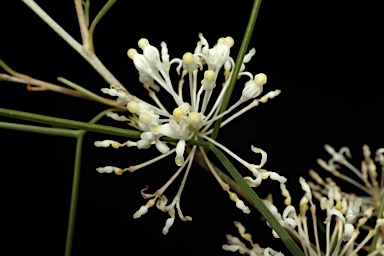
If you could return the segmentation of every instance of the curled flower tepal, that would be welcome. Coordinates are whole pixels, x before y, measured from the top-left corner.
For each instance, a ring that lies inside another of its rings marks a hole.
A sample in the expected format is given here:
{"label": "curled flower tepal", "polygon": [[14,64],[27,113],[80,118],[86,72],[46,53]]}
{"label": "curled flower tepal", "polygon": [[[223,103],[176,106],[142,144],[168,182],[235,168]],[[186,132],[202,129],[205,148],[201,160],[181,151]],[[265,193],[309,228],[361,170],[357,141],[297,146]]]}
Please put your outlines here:
{"label": "curled flower tepal", "polygon": [[324,147],[328,153],[333,157],[329,160],[328,165],[332,166],[334,161],[342,164],[345,164],[347,161],[345,157],[344,156],[345,153],[348,158],[349,158],[353,157],[351,156],[349,148],[345,147],[341,148],[339,152],[336,152],[330,145],[326,144]]}
{"label": "curled flower tepal", "polygon": [[255,153],[260,153],[261,155],[261,159],[260,164],[255,166],[257,168],[262,168],[267,161],[267,155],[265,151],[252,145],[251,148],[251,150]]}
{"label": "curled flower tepal", "polygon": [[[254,75],[245,70],[245,64],[250,62],[255,53],[254,49],[250,50],[241,64],[241,70],[237,78],[247,75],[250,79],[243,87],[242,94],[233,105],[223,112],[219,111],[233,74],[235,63],[230,54],[234,41],[232,37],[221,37],[212,48],[200,32],[198,41],[194,51],[186,52],[181,58],[171,58],[166,42],[161,42],[159,50],[145,38],[141,38],[137,43],[141,53],[133,47],[127,51],[127,55],[132,61],[139,74],[139,81],[148,92],[151,102],[147,102],[129,93],[120,86],[111,86],[111,88],[103,88],[102,92],[117,98],[118,106],[129,111],[130,117],[111,112],[107,115],[115,120],[126,122],[140,132],[140,138],[136,141],[128,141],[122,144],[112,140],[96,141],[94,146],[119,148],[124,146],[128,148],[134,146],[141,150],[149,149],[152,145],[160,152],[159,156],[139,164],[132,165],[124,169],[111,166],[96,168],[100,172],[121,174],[127,170],[131,173],[135,172],[170,155],[174,155],[177,170],[165,185],[153,194],[142,194],[145,199],[152,198],[134,214],[134,218],[138,218],[147,212],[149,208],[155,204],[160,211],[168,212],[169,216],[163,230],[164,234],[168,233],[175,220],[175,213],[176,209],[181,220],[188,221],[192,219],[182,214],[180,206],[180,198],[198,146],[190,146],[189,140],[210,142],[227,153],[251,171],[253,177],[245,177],[251,186],[256,187],[260,185],[263,179],[269,178],[284,183],[287,179],[277,173],[262,169],[267,160],[267,154],[261,149],[252,146],[252,151],[261,155],[261,160],[259,164],[248,163],[218,142],[208,137],[213,131],[212,126],[216,120],[223,118],[222,126],[256,106],[260,103],[264,103],[280,94],[280,90],[271,91],[257,99],[262,94],[264,85],[267,81],[266,75],[262,73]],[[213,171],[212,173],[223,189],[230,195],[230,199],[236,203],[236,207],[246,213],[250,212],[249,207],[231,191],[229,186]],[[164,192],[182,171],[184,175],[178,194],[169,206]],[[172,66],[181,77],[179,82],[175,84],[171,80]],[[172,97],[167,99],[166,104],[158,97],[158,93],[167,93]],[[249,100],[253,100],[248,106],[238,109],[243,103]],[[218,86],[221,71],[224,75],[222,86]]]}
{"label": "curled flower tepal", "polygon": [[[261,168],[263,167],[267,160],[267,156],[266,152],[259,148],[255,147],[252,144],[251,149],[254,153],[260,153],[261,155],[261,160],[259,165],[256,165],[247,163],[247,165],[248,169],[252,172],[257,179],[256,178],[255,185],[257,186],[261,183],[261,179],[263,178],[261,174]],[[265,177],[266,179],[266,176]]]}
{"label": "curled flower tepal", "polygon": [[260,169],[263,167],[267,160],[267,156],[266,152],[259,148],[252,146],[251,147],[252,151],[255,153],[260,153],[261,155],[261,160],[259,165],[249,164],[246,165],[256,178],[257,179],[253,179],[250,177],[245,177],[245,179],[251,187],[257,187],[261,184],[262,180],[269,178],[273,180],[279,181],[281,183],[285,183],[287,179],[285,177],[281,176],[275,172],[267,171],[263,169]]}

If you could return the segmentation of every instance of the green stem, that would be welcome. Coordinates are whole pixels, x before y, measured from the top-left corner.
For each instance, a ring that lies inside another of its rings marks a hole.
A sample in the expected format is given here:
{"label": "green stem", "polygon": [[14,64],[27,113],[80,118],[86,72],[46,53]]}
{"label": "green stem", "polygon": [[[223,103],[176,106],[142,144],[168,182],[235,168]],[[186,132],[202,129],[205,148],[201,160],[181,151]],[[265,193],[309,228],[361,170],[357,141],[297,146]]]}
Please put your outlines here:
{"label": "green stem", "polygon": [[[372,240],[371,244],[369,248],[369,253],[373,252],[376,248],[377,241],[380,234],[380,228],[377,228],[376,232]],[[381,202],[378,213],[377,218],[378,219],[379,219],[383,218],[384,204],[384,196],[381,197]]]}
{"label": "green stem", "polygon": [[[73,237],[75,226],[76,215],[78,198],[80,179],[81,162],[82,146],[83,141],[86,131],[80,130],[75,132],[79,133],[78,134],[77,138],[75,158],[74,171],[72,185],[71,200],[70,205],[69,218],[67,230],[67,235],[65,251],[65,256],[70,256],[72,251]],[[104,111],[100,113],[92,119],[89,123],[94,125],[98,121],[104,116],[105,116],[107,112],[111,111],[110,109]]]}
{"label": "green stem", "polygon": [[299,256],[304,256],[303,252],[300,249],[281,225],[254,191],[246,182],[239,172],[236,169],[222,151],[215,147],[211,149],[212,151],[229,172],[233,178],[245,193],[251,200],[260,213],[261,213],[276,232],[280,238],[289,250],[292,255]]}
{"label": "green stem", "polygon": [[75,225],[78,197],[80,177],[81,157],[82,148],[82,144],[84,136],[84,131],[77,138],[75,158],[74,171],[72,184],[71,201],[70,203],[69,218],[67,230],[67,234],[65,250],[65,256],[70,256],[71,254],[73,241],[73,237]]}
{"label": "green stem", "polygon": [[28,132],[44,134],[48,135],[52,135],[68,137],[72,137],[76,138],[78,136],[78,132],[73,130],[66,129],[60,128],[53,128],[36,126],[32,125],[18,124],[14,123],[2,122],[0,120],[0,128],[14,130]]}
{"label": "green stem", "polygon": [[[245,55],[248,47],[249,43],[256,21],[258,14],[260,8],[261,0],[255,0],[248,23],[244,36],[236,62],[235,66],[232,73],[230,82],[223,99],[219,113],[220,114],[225,111],[227,107],[236,81]],[[222,117],[216,121],[211,137],[212,139],[216,139],[222,122]]]}
{"label": "green stem", "polygon": [[90,1],[88,0],[84,1],[82,1],[82,2],[84,9],[84,14],[86,26],[89,27],[89,15]]}
{"label": "green stem", "polygon": [[[46,116],[13,110],[8,109],[0,108],[0,116],[4,116],[19,119],[40,123],[49,124],[55,126],[77,129],[106,134],[119,136],[133,138],[139,138],[141,134],[141,131],[136,131],[108,126],[82,122],[59,118]],[[192,145],[196,145],[205,147],[210,148],[211,144],[203,141],[189,140],[186,144]],[[165,137],[161,139],[168,142],[176,142],[179,140]],[[121,109],[109,109],[103,112],[118,111]]]}
{"label": "green stem", "polygon": [[13,76],[21,78],[30,78],[30,77],[24,74],[17,72],[8,66],[5,62],[0,59],[0,67],[4,69],[7,72]]}
{"label": "green stem", "polygon": [[105,14],[113,5],[117,0],[109,0],[99,12],[95,18],[92,22],[92,23],[89,30],[89,39],[88,37],[89,43],[89,49],[91,53],[95,53],[94,49],[93,38],[93,34],[96,26],[100,20]]}
{"label": "green stem", "polygon": [[23,2],[33,11],[45,22],[65,41],[85,59],[110,85],[118,85],[122,86],[122,85],[94,54],[90,54],[90,52],[80,44],[70,35],[54,20],[37,4],[32,0],[20,0]]}
{"label": "green stem", "polygon": [[116,107],[116,105],[115,101],[109,101],[97,95],[81,86],[70,81],[62,77],[58,77],[57,80],[69,86],[74,89],[83,93],[94,100],[107,105],[114,107]]}
{"label": "green stem", "polygon": [[[8,109],[0,108],[0,115],[19,119],[48,124],[56,126],[70,128],[95,132],[126,137],[135,138],[139,138],[141,133],[140,131],[136,131],[125,129],[112,127],[108,126],[93,124],[65,119],[58,118],[54,117],[50,117],[41,115],[24,112],[13,110]],[[112,111],[111,109],[106,111]]]}

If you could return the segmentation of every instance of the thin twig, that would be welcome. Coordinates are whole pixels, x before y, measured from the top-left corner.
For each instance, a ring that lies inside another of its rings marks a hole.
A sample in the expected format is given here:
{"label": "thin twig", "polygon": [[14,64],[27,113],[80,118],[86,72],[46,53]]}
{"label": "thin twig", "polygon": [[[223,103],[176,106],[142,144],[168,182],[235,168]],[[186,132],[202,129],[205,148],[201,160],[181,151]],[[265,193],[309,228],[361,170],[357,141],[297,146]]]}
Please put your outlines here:
{"label": "thin twig", "polygon": [[30,78],[30,77],[22,73],[17,72],[10,67],[4,62],[0,59],[0,67],[4,69],[7,72],[12,75],[16,77],[23,78]]}
{"label": "thin twig", "polygon": [[115,101],[111,100],[106,100],[106,98],[104,98],[88,90],[83,87],[72,82],[62,77],[58,77],[57,80],[69,86],[75,90],[85,94],[86,95],[96,101],[101,103],[115,107],[117,107],[117,105]]}
{"label": "thin twig", "polygon": [[94,48],[93,37],[94,31],[96,26],[100,20],[105,14],[113,5],[117,0],[108,0],[108,1],[99,12],[96,16],[94,20],[92,22],[89,29],[89,35],[88,33],[89,41],[89,48],[90,52],[94,54],[95,53]]}
{"label": "thin twig", "polygon": [[81,37],[82,39],[83,47],[89,48],[88,33],[89,33],[84,14],[84,10],[82,2],[82,0],[74,0],[76,12],[77,14],[79,24]]}
{"label": "thin twig", "polygon": [[[65,256],[70,256],[72,251],[73,238],[74,234],[75,225],[77,208],[80,180],[81,165],[83,140],[85,135],[87,131],[83,130],[78,130],[78,132],[76,147],[75,160],[73,178],[72,185],[71,200],[70,205],[69,218],[67,230],[67,236],[65,250]],[[89,124],[94,124],[109,112],[111,109],[104,111],[100,113],[89,122]]]}
{"label": "thin twig", "polygon": [[21,124],[6,122],[1,122],[0,120],[0,128],[3,129],[15,130],[18,131],[35,133],[42,134],[59,136],[68,137],[72,137],[76,138],[78,134],[78,131],[70,129],[59,128],[49,127],[45,127],[34,125]]}
{"label": "thin twig", "polygon": [[92,54],[87,48],[85,48],[80,44],[70,35],[58,24],[38,5],[32,0],[21,0],[33,11],[45,22],[61,37],[75,50],[102,76],[108,84],[121,87],[125,89],[124,87],[113,75],[103,64],[96,55]]}
{"label": "thin twig", "polygon": [[[11,76],[6,74],[0,73],[0,80],[1,80],[18,83],[27,84],[27,89],[30,91],[42,91],[49,90],[79,98],[96,101],[96,99],[94,99],[88,96],[82,92],[71,89],[65,88],[64,87],[47,82],[32,78],[33,77],[26,77],[24,78]],[[116,107],[116,102],[113,100],[101,97],[102,99],[102,103],[103,103],[110,106]],[[35,87],[32,86],[37,86]]]}

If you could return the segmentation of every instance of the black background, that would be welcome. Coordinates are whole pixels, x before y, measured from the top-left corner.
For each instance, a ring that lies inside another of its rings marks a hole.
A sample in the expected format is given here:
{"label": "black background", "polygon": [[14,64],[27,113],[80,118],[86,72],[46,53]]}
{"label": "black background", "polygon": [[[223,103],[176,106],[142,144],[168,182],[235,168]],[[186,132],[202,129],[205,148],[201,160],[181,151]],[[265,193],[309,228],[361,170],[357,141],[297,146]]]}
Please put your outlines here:
{"label": "black background", "polygon": [[[302,194],[298,188],[298,177],[306,174],[309,168],[320,170],[315,161],[319,157],[329,159],[322,145],[329,143],[337,149],[343,146],[350,146],[353,156],[352,163],[358,167],[362,157],[361,148],[365,142],[374,150],[383,146],[383,103],[382,98],[383,40],[380,36],[384,22],[378,6],[370,6],[359,1],[263,1],[250,44],[258,51],[246,68],[251,73],[266,73],[269,79],[264,91],[282,89],[280,96],[242,116],[221,131],[218,140],[248,161],[258,163],[259,158],[250,151],[251,144],[264,149],[268,154],[266,169],[277,172],[289,178],[287,184],[297,204]],[[158,154],[156,150],[116,149],[95,148],[92,143],[96,140],[110,139],[125,140],[101,134],[88,133],[85,137],[77,221],[72,255],[151,255],[155,254],[182,255],[236,255],[220,249],[225,242],[225,234],[238,235],[232,221],[240,220],[261,246],[285,251],[279,240],[275,240],[255,209],[247,216],[237,209],[210,174],[195,165],[190,173],[181,201],[183,213],[193,217],[193,222],[183,223],[178,217],[166,237],[161,232],[168,215],[154,208],[136,221],[131,217],[146,201],[140,197],[140,190],[148,185],[151,192],[161,187],[176,169],[172,156],[153,167],[149,167],[132,174],[126,173],[122,176],[100,174],[94,169],[100,166],[113,165],[123,167],[140,163]],[[31,254],[50,255],[63,255],[70,196],[75,143],[72,139],[0,130],[2,164],[0,230],[5,236],[0,243],[11,246],[14,256],[26,250]],[[167,43],[171,58],[180,57],[187,51],[193,51],[198,39],[197,34],[201,31],[212,46],[221,36],[231,36],[236,40],[230,56],[236,58],[252,6],[252,1],[192,1],[188,2],[150,1],[135,3],[120,0],[99,23],[95,33],[95,50],[101,60],[130,91],[142,98],[147,98],[146,93],[138,81],[137,72],[125,52],[130,48],[137,47],[137,41],[144,36],[157,48],[162,40]],[[100,88],[109,87],[89,65],[26,6],[18,1],[8,1],[1,6],[0,27],[0,57],[15,70],[41,80],[57,83],[56,77],[61,76],[75,82],[100,95]],[[106,108],[102,105],[51,92],[28,92],[23,85],[0,82],[0,107],[82,121],[87,121]],[[67,31],[76,39],[80,39],[73,1],[37,1]],[[255,191],[262,197],[273,192],[276,202],[281,199],[277,183],[265,182]],[[105,1],[91,1],[91,17],[95,16]],[[166,194],[171,199],[178,189],[179,179]],[[127,126],[104,118],[100,123],[120,127]],[[233,102],[240,96],[242,79],[235,89]],[[23,122],[2,117],[1,121]],[[239,166],[241,173],[248,175],[247,171]]]}

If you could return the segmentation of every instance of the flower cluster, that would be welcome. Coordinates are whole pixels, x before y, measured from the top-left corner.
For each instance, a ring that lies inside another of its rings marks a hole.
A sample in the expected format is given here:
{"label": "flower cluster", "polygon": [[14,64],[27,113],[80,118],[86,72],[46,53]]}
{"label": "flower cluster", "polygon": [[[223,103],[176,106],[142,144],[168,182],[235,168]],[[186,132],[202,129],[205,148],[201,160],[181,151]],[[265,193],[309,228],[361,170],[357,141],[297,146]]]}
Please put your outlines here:
{"label": "flower cluster", "polygon": [[[320,248],[316,211],[316,207],[311,198],[319,200],[321,210],[326,210],[325,229],[325,255],[356,255],[360,250],[365,249],[365,245],[369,242],[379,228],[383,229],[384,219],[378,218],[383,192],[384,174],[384,149],[378,149],[373,160],[371,156],[371,151],[367,145],[362,146],[364,158],[361,163],[361,172],[346,159],[351,157],[350,150],[346,147],[341,148],[338,152],[329,145],[325,145],[325,150],[333,157],[327,162],[321,159],[317,160],[318,164],[330,173],[356,187],[369,196],[364,196],[346,193],[329,177],[324,179],[314,170],[309,171],[310,176],[316,183],[310,181],[307,183],[301,176],[299,180],[302,189],[305,193],[301,199],[298,213],[291,203],[290,193],[284,183],[280,184],[281,193],[285,198],[286,207],[281,215],[278,211],[277,207],[267,200],[263,201],[280,224],[285,228],[300,242],[306,255],[324,255]],[[242,253],[247,253],[251,255],[264,255],[257,244],[253,245],[254,249],[247,249],[238,239],[226,236],[230,245],[223,246],[224,250],[238,251]],[[384,251],[383,238],[381,234],[377,239],[376,247],[372,249],[370,255],[376,255]],[[311,244],[307,217],[307,210],[310,210],[312,221],[313,236],[316,240]],[[345,166],[356,175],[360,182],[356,181],[350,175],[342,174],[339,170],[341,165]],[[378,176],[377,169],[374,160],[378,162],[381,167],[381,182],[377,180]],[[373,228],[368,226],[367,221],[372,217],[376,217],[376,224]],[[364,238],[357,241],[362,229],[368,229]],[[273,230],[274,237],[278,238],[277,233]],[[333,223],[332,217],[336,217]],[[244,231],[239,230],[240,234]]]}
{"label": "flower cluster", "polygon": [[[375,157],[375,161],[379,163],[381,171],[381,176],[378,175],[377,168],[371,156],[370,148],[366,145],[362,146],[364,159],[361,163],[361,171],[348,162],[347,158],[352,158],[349,148],[345,147],[341,148],[338,153],[329,145],[324,145],[325,150],[333,157],[327,162],[321,159],[317,159],[318,164],[327,171],[336,177],[337,177],[357,188],[369,196],[358,196],[362,201],[362,209],[374,208],[374,215],[377,215],[377,211],[381,203],[384,190],[384,148],[381,148],[376,151]],[[312,170],[310,170],[310,174],[316,182],[318,184],[310,183],[312,189],[317,192],[314,195],[319,198],[326,193],[330,184],[337,184],[329,176],[324,180],[320,178],[319,174]],[[352,171],[357,178],[357,181],[347,174],[344,174],[339,171],[341,167],[338,163],[344,166],[350,171]],[[344,197],[351,196],[347,193],[341,192]],[[380,181],[378,181],[378,177],[382,177]]]}
{"label": "flower cluster", "polygon": [[[229,84],[235,64],[230,54],[230,50],[235,41],[230,37],[221,38],[211,48],[201,32],[194,53],[188,52],[183,55],[182,59],[176,58],[170,59],[166,42],[162,42],[160,51],[149,43],[144,37],[137,42],[142,54],[135,49],[128,49],[128,57],[132,59],[139,74],[139,80],[147,91],[154,103],[149,103],[134,96],[123,88],[113,85],[109,88],[103,88],[101,92],[117,97],[116,101],[119,107],[126,108],[131,114],[128,118],[111,112],[108,116],[118,121],[128,122],[133,127],[142,132],[138,141],[128,141],[121,143],[110,140],[98,141],[94,143],[96,147],[136,147],[140,149],[146,149],[154,145],[161,154],[157,157],[141,164],[122,168],[111,166],[96,168],[99,173],[114,173],[120,176],[124,171],[134,172],[167,156],[175,154],[175,163],[178,169],[165,185],[152,194],[145,193],[147,188],[143,189],[141,193],[144,198],[149,200],[134,214],[133,218],[138,218],[147,212],[149,208],[155,205],[162,211],[166,212],[170,215],[162,232],[166,234],[174,222],[176,209],[182,221],[192,220],[190,216],[184,216],[180,207],[180,197],[195,155],[196,151],[200,150],[206,162],[210,166],[209,160],[204,152],[204,148],[194,145],[189,147],[187,141],[192,140],[200,140],[207,141],[224,151],[251,171],[253,176],[245,177],[246,181],[253,187],[259,186],[263,179],[270,178],[283,183],[287,180],[276,173],[262,169],[267,159],[267,154],[261,149],[252,146],[252,151],[261,154],[261,164],[252,164],[239,157],[224,146],[208,136],[214,131],[211,127],[215,121],[223,117],[229,117],[221,123],[222,127],[235,118],[261,103],[265,103],[280,94],[280,90],[270,91],[257,100],[256,97],[260,96],[267,81],[266,75],[262,73],[253,75],[245,70],[245,66],[255,53],[255,49],[250,50],[244,58],[238,78],[245,76],[250,78],[245,84],[240,99],[223,113],[218,113]],[[216,179],[229,196],[244,213],[250,213],[249,209],[217,174],[214,168],[210,168]],[[177,193],[173,200],[168,204],[168,199],[163,193],[184,169],[184,177]],[[165,90],[174,99],[174,107],[171,112],[162,104],[156,94],[161,90]],[[170,74],[171,65],[176,65],[176,71],[181,77],[177,86],[172,85]],[[222,86],[217,86],[217,79],[221,69],[224,69],[224,81]],[[235,112],[238,107],[251,99],[251,104]],[[212,91],[217,87],[220,91],[217,97],[213,97]],[[173,138],[175,142],[164,142],[163,137]],[[199,71],[204,71],[203,80],[199,80],[198,75]],[[184,85],[186,75],[189,89]]]}
{"label": "flower cluster", "polygon": [[[384,219],[381,218],[377,219],[375,227],[370,229],[368,233],[362,242],[356,244],[356,239],[360,233],[360,229],[372,215],[372,207],[361,212],[362,199],[353,196],[347,197],[341,194],[340,189],[333,183],[327,188],[328,194],[320,198],[320,209],[326,211],[325,228],[326,238],[325,255],[356,255],[373,236],[377,230],[384,224]],[[299,211],[297,212],[294,206],[291,205],[291,200],[290,193],[284,184],[280,184],[282,194],[286,199],[285,201],[286,207],[281,215],[276,207],[270,200],[264,200],[265,204],[274,216],[285,229],[289,230],[290,235],[294,237],[301,245],[304,251],[305,255],[316,256],[324,255],[320,247],[319,237],[317,224],[316,207],[312,200],[312,191],[309,184],[301,176],[299,180],[304,194],[300,201]],[[244,229],[241,224],[235,223],[239,227],[239,232],[243,238],[251,242],[253,249],[248,249],[238,238],[227,235],[228,245],[224,245],[222,249],[233,251],[238,250],[242,254],[246,253],[250,255],[283,255],[270,249],[267,254],[258,244],[253,244],[249,234],[244,234]],[[313,236],[315,239],[315,244],[311,243],[307,215],[307,210],[310,210],[312,221]],[[379,241],[375,250],[370,255],[375,255],[383,251],[382,241]],[[278,234],[272,229],[272,233],[275,238],[279,238]],[[332,217],[336,217],[334,223],[331,228]]]}
{"label": "flower cluster", "polygon": [[[331,174],[356,188],[362,192],[357,194],[344,192],[331,177],[321,178],[319,174],[313,170],[310,170],[309,173],[316,183],[308,182],[313,192],[314,197],[319,200],[323,205],[325,195],[333,194],[337,195],[337,200],[335,200],[335,206],[340,212],[349,214],[346,211],[348,203],[354,200],[358,200],[360,205],[361,211],[356,222],[356,227],[350,240],[354,242],[359,233],[359,228],[366,224],[367,220],[372,217],[376,217],[376,227],[370,230],[365,240],[363,241],[367,242],[372,237],[377,226],[382,224],[383,219],[379,218],[383,213],[378,212],[383,199],[384,187],[384,148],[381,148],[376,151],[374,160],[371,157],[371,149],[365,144],[362,148],[364,157],[361,163],[361,169],[359,170],[346,159],[352,157],[349,148],[343,146],[338,152],[329,145],[324,145],[325,150],[331,155],[331,159],[327,162],[321,159],[317,159],[317,163],[323,168]],[[383,238],[383,233],[381,232],[376,244],[375,253],[379,253],[384,251]],[[354,174],[357,179],[353,179],[353,175],[344,174],[340,172],[341,166],[342,165]],[[375,160],[379,165],[380,175],[378,175],[377,167],[374,162]],[[377,177],[381,177],[379,182]],[[369,255],[375,255],[373,252]]]}

